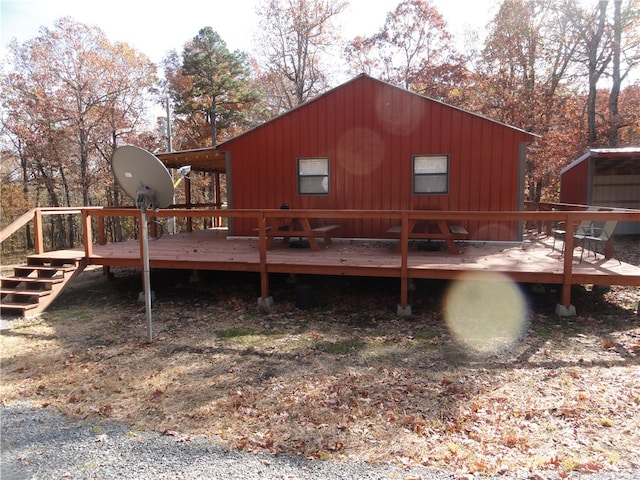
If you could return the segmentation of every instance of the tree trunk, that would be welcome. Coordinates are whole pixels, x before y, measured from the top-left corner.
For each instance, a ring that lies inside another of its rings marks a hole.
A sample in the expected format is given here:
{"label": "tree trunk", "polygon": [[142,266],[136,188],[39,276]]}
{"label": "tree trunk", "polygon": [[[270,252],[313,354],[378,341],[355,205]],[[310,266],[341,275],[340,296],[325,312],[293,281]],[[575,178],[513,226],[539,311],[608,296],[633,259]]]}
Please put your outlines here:
{"label": "tree trunk", "polygon": [[211,137],[212,147],[215,148],[217,143],[217,125],[216,110],[217,102],[215,96],[212,100],[212,102],[209,113],[210,117]]}
{"label": "tree trunk", "polygon": [[618,131],[618,102],[621,85],[621,75],[620,71],[622,26],[621,11],[621,6],[622,0],[614,0],[614,14],[612,54],[612,85],[609,100],[609,147],[617,147],[619,138]]}
{"label": "tree trunk", "polygon": [[598,52],[604,32],[606,23],[606,11],[608,0],[600,0],[599,5],[599,10],[598,27],[591,37],[586,32],[586,45],[587,49],[589,77],[588,110],[588,139],[590,145],[595,145],[597,141],[596,106],[597,84],[604,66],[598,66]]}

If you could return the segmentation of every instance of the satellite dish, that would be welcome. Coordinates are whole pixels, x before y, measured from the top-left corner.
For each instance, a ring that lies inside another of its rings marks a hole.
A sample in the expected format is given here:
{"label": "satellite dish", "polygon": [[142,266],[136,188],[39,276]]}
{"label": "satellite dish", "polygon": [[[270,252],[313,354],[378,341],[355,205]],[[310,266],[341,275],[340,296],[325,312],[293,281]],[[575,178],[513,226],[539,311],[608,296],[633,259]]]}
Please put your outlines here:
{"label": "satellite dish", "polygon": [[153,155],[144,149],[133,146],[123,146],[116,149],[113,154],[111,160],[112,171],[117,182],[121,187],[135,202],[136,206],[141,212],[141,232],[142,260],[147,326],[147,342],[152,342],[151,288],[150,283],[150,263],[149,258],[147,209],[156,210],[170,206],[173,202],[174,188],[171,175],[165,166]]}
{"label": "satellite dish", "polygon": [[124,191],[135,201],[138,208],[155,210],[168,207],[173,203],[174,194],[173,179],[167,168],[161,163],[159,159],[149,152],[139,147],[133,146],[123,146],[116,149],[112,155],[111,164],[113,173],[117,182]]}

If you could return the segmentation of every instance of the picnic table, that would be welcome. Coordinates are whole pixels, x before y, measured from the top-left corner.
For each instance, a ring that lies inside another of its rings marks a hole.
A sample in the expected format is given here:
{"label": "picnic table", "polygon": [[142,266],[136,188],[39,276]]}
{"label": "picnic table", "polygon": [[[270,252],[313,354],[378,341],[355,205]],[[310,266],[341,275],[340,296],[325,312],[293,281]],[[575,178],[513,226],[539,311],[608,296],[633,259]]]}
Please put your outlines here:
{"label": "picnic table", "polygon": [[[456,240],[468,239],[468,232],[464,227],[457,225],[449,225],[446,220],[408,220],[409,238],[410,239],[444,240],[449,251],[456,254],[461,253],[455,241]],[[400,236],[402,232],[402,225],[394,225],[387,230],[387,234],[394,236]],[[400,251],[401,246],[399,241],[395,251]]]}
{"label": "picnic table", "polygon": [[268,250],[272,247],[273,243],[276,238],[282,238],[284,244],[289,244],[289,239],[292,237],[306,238],[311,249],[315,251],[319,251],[319,247],[316,238],[322,237],[326,246],[332,245],[332,235],[336,230],[340,228],[340,225],[319,225],[312,228],[310,218],[306,216],[292,216],[285,218],[275,218],[273,224],[266,227],[267,245]]}

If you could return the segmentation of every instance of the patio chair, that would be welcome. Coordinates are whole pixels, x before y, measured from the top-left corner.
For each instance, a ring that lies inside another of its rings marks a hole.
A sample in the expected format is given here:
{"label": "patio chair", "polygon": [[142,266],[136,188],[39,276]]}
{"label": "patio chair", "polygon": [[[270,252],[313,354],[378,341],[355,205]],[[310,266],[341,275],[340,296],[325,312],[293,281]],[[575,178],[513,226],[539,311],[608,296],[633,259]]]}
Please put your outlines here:
{"label": "patio chair", "polygon": [[[555,250],[556,239],[557,241],[559,239],[563,241],[562,251],[560,252],[564,253],[564,240],[566,239],[566,235],[567,231],[565,222],[558,222],[551,231],[553,238],[552,250]],[[577,234],[582,234],[584,235],[593,233],[594,225],[591,220],[582,220],[574,230],[574,239]],[[589,207],[586,211],[597,211],[600,209],[597,207]]]}
{"label": "patio chair", "polygon": [[[599,245],[602,249],[603,256],[606,256],[606,246],[607,242],[611,242],[618,222],[613,220],[608,220],[600,227],[592,227],[590,230],[583,233],[577,231],[574,235],[574,239],[582,244],[583,247],[581,252],[580,263],[582,261],[585,245],[594,253],[594,258],[597,258],[597,250]],[[612,243],[611,245],[613,256],[621,263],[617,256]]]}

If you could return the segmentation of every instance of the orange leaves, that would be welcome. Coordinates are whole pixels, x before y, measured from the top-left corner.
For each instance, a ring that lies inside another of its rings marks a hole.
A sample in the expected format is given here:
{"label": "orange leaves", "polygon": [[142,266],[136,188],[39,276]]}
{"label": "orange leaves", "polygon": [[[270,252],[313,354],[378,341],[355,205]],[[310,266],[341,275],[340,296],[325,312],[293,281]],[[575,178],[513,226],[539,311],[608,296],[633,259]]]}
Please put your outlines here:
{"label": "orange leaves", "polygon": [[588,462],[581,464],[577,464],[575,468],[575,471],[582,473],[596,473],[604,469],[603,465],[596,462]]}
{"label": "orange leaves", "polygon": [[159,400],[160,399],[165,395],[165,391],[161,390],[160,388],[156,388],[151,394],[151,398],[155,400]]}
{"label": "orange leaves", "polygon": [[408,416],[400,419],[400,423],[415,433],[420,436],[425,436],[426,432],[426,424],[424,420],[420,418]]}
{"label": "orange leaves", "polygon": [[581,473],[597,473],[604,469],[603,465],[597,462],[589,461],[582,463],[577,463],[571,458],[561,458],[556,455],[546,462],[547,467],[552,470],[558,470],[558,476],[563,479],[569,476],[568,472],[573,471]]}

